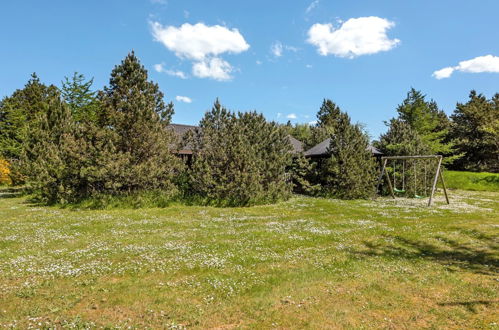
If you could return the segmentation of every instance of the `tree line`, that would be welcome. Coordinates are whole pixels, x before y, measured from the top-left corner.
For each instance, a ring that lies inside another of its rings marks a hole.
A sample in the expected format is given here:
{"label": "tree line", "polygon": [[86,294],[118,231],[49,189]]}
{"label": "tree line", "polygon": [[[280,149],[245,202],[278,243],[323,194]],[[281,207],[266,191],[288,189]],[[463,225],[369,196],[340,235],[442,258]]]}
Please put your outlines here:
{"label": "tree line", "polygon": [[[371,143],[386,155],[392,156],[403,155],[429,155],[436,154],[445,156],[445,164],[447,168],[460,171],[490,172],[499,173],[499,92],[489,99],[473,90],[469,93],[469,100],[465,103],[457,103],[456,108],[450,116],[440,109],[435,101],[427,98],[421,91],[411,88],[406,97],[396,109],[398,115],[385,122],[388,131]],[[324,104],[318,114],[318,121],[316,125],[300,124],[292,125],[289,121],[285,126],[287,132],[303,142],[308,149],[321,141],[324,137],[323,133],[317,133],[321,127],[330,125],[322,119]]]}
{"label": "tree line", "polygon": [[[190,132],[180,140],[169,127],[174,110],[173,103],[167,103],[157,84],[149,80],[147,72],[133,52],[112,70],[108,85],[97,91],[92,90],[92,81],[77,73],[63,81],[61,88],[45,84],[34,74],[25,86],[0,101],[0,173],[7,182],[23,186],[41,201],[48,203],[71,203],[100,196],[137,196],[144,193],[153,194],[163,201],[182,200],[214,205],[254,205],[287,199],[293,192],[350,199],[371,197],[374,192],[376,161],[367,149],[370,140],[363,126],[356,123],[331,100],[325,100],[318,112],[316,125],[283,125],[268,121],[258,112],[234,112],[227,109],[217,100],[205,114],[196,130]],[[397,110],[399,116],[387,122],[388,130],[374,144],[389,155],[438,153],[446,156],[449,167],[470,170],[498,171],[498,93],[490,100],[472,91],[468,103],[458,105],[450,119],[420,92],[412,89]],[[292,135],[309,147],[330,138],[328,149],[330,156],[316,162],[292,151],[288,135]],[[187,143],[193,150],[192,163],[186,164],[175,152]]]}

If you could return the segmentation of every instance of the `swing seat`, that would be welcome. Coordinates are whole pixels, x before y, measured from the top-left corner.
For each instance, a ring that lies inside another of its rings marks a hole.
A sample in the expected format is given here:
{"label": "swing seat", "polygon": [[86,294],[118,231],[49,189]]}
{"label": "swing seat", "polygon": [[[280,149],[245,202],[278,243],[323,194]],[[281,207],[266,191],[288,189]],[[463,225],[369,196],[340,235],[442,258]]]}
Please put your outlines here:
{"label": "swing seat", "polygon": [[419,199],[423,199],[426,197],[418,195],[414,195],[414,198]]}
{"label": "swing seat", "polygon": [[404,193],[407,192],[403,189],[400,189],[394,188],[394,192],[399,193]]}

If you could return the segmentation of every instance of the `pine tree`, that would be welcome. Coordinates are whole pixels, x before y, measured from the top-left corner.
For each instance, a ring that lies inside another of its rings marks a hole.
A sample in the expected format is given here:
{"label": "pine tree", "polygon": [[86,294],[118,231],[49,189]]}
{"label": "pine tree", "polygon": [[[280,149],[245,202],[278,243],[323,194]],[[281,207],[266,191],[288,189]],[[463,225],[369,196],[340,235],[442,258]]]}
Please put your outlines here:
{"label": "pine tree", "polygon": [[65,79],[62,83],[61,93],[64,100],[71,109],[73,117],[76,122],[89,121],[96,121],[99,104],[97,98],[97,92],[92,90],[93,78],[87,81],[85,79],[84,75],[75,72],[71,78],[65,77]]}
{"label": "pine tree", "polygon": [[211,203],[231,205],[250,205],[274,201],[288,197],[292,183],[288,180],[286,171],[291,159],[290,146],[286,132],[274,123],[268,123],[262,115],[255,112],[241,113],[236,114],[229,111],[220,104],[217,99],[211,111],[207,112],[201,121],[199,129],[193,134],[191,141],[194,151],[194,160],[191,172],[193,193],[206,199]]}
{"label": "pine tree", "polygon": [[315,145],[322,142],[333,134],[337,128],[338,119],[341,114],[341,109],[335,103],[328,99],[324,99],[322,104],[317,114],[317,124],[312,130],[311,146]]}
{"label": "pine tree", "polygon": [[54,94],[47,102],[46,111],[38,114],[28,125],[28,132],[23,147],[20,163],[20,167],[25,175],[27,183],[32,190],[45,202],[66,202],[71,200],[78,194],[75,190],[78,186],[78,169],[70,166],[76,162],[71,162],[72,158],[80,152],[82,145],[77,139],[76,126],[69,108],[61,99],[59,94]]}
{"label": "pine tree", "polygon": [[293,184],[293,191],[299,194],[311,195],[315,195],[320,194],[321,186],[318,182],[317,163],[310,160],[302,154],[293,155],[293,160],[291,165],[288,171],[290,173]]}
{"label": "pine tree", "polygon": [[458,103],[454,112],[451,117],[452,121],[451,137],[457,141],[457,149],[465,155],[455,163],[455,168],[463,170],[486,171],[499,172],[499,92],[490,101],[482,94],[477,94],[476,91],[471,91],[468,102],[464,103]]}
{"label": "pine tree", "polygon": [[388,131],[380,136],[380,140],[376,145],[384,155],[391,156],[423,155],[431,153],[428,146],[424,143],[418,133],[406,122],[400,119],[391,119],[388,124],[389,126]]}
{"label": "pine tree", "polygon": [[359,124],[352,124],[348,114],[340,112],[335,121],[328,124],[334,128],[334,133],[330,134],[331,140],[329,148],[330,157],[320,165],[320,175],[322,182],[322,192],[326,195],[344,199],[370,198],[374,193],[375,171],[375,162],[371,154],[367,149],[369,145],[369,139],[367,135]]}
{"label": "pine tree", "polygon": [[54,85],[47,86],[41,83],[37,75],[33,73],[30,79],[23,89],[18,89],[10,96],[3,99],[0,103],[0,155],[4,158],[15,162],[20,158],[22,151],[22,147],[28,132],[27,127],[38,115],[47,111],[48,104],[48,100],[58,95],[58,90]]}
{"label": "pine tree", "polygon": [[448,165],[461,156],[455,154],[454,143],[447,140],[449,123],[446,115],[433,100],[427,101],[425,96],[421,92],[411,88],[403,102],[397,107],[398,119],[406,123],[420,136],[422,141],[427,145],[429,154],[438,154],[446,156],[445,161]]}
{"label": "pine tree", "polygon": [[48,86],[40,82],[40,80],[34,72],[30,79],[23,89],[18,89],[10,96],[3,99],[0,103],[0,156],[9,161],[11,170],[10,177],[12,183],[16,185],[24,183],[26,173],[23,173],[23,170],[19,163],[27,137],[29,133],[29,127],[39,116],[45,114],[48,108],[49,100],[59,97],[58,89],[52,85]]}
{"label": "pine tree", "polygon": [[150,82],[146,71],[132,51],[112,72],[109,85],[99,95],[100,106],[97,123],[99,127],[108,129],[107,134],[112,135],[112,148],[117,153],[110,160],[114,163],[109,163],[104,166],[107,170],[107,181],[104,185],[107,190],[115,193],[145,190],[160,190],[171,194],[175,193],[174,179],[181,169],[181,161],[172,152],[176,142],[172,132],[166,128],[170,121],[173,114],[173,103],[165,104],[163,94],[156,83]]}

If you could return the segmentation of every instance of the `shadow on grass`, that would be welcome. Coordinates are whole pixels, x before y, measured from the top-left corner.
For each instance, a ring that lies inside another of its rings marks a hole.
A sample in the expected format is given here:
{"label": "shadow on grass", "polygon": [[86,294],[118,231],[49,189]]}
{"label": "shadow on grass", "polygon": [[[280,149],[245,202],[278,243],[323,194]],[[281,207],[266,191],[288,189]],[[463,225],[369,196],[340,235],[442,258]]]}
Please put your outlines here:
{"label": "shadow on grass", "polygon": [[0,187],[0,199],[14,198],[21,197],[24,195],[25,195],[25,190],[21,187]]}
{"label": "shadow on grass", "polygon": [[353,252],[354,254],[368,256],[378,256],[414,260],[430,260],[442,264],[450,270],[464,270],[473,272],[478,274],[495,275],[499,274],[499,246],[495,237],[476,231],[470,232],[461,232],[470,236],[480,243],[472,245],[439,236],[435,236],[432,238],[438,240],[440,244],[434,244],[427,241],[415,240],[406,238],[399,236],[386,236],[390,243],[384,242],[363,242],[365,249]]}
{"label": "shadow on grass", "polygon": [[438,303],[439,306],[460,306],[464,307],[469,311],[475,313],[477,312],[477,307],[479,306],[490,307],[494,305],[499,304],[499,301],[487,300],[478,300],[474,301],[466,301],[450,302],[446,302]]}

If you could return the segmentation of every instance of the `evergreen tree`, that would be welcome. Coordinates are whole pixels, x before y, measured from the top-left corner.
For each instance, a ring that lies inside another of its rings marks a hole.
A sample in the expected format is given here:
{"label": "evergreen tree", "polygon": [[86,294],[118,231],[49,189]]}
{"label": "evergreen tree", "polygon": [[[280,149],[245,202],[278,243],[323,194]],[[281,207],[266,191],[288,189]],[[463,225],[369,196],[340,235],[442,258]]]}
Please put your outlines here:
{"label": "evergreen tree", "polygon": [[112,72],[109,85],[99,95],[100,105],[97,123],[99,127],[107,129],[107,134],[111,136],[112,145],[110,149],[115,150],[116,155],[104,166],[107,170],[105,188],[112,192],[130,192],[144,190],[161,190],[172,194],[175,193],[174,179],[181,169],[181,161],[172,152],[176,142],[175,138],[172,132],[166,128],[170,121],[173,114],[173,103],[165,104],[163,94],[156,83],[150,82],[146,71],[132,51]]}
{"label": "evergreen tree", "polygon": [[312,161],[311,161],[302,154],[298,154],[293,156],[293,160],[291,165],[288,171],[290,173],[293,184],[293,191],[300,194],[312,195],[316,195],[320,193],[321,186],[318,182],[317,163]]}
{"label": "evergreen tree", "polygon": [[375,170],[375,162],[371,154],[367,149],[369,145],[369,139],[367,135],[359,124],[352,124],[349,115],[340,111],[335,120],[331,121],[327,124],[334,128],[330,136],[331,139],[329,149],[330,156],[325,162],[321,163],[319,172],[322,183],[322,192],[327,195],[345,199],[369,198],[374,194]]}
{"label": "evergreen tree", "polygon": [[335,103],[328,99],[324,99],[322,104],[317,114],[317,123],[315,127],[313,127],[312,132],[311,143],[310,147],[320,143],[331,136],[337,129],[338,119],[341,115],[341,109]]}
{"label": "evergreen tree", "polygon": [[30,79],[23,89],[18,89],[10,96],[3,99],[0,103],[0,156],[13,162],[19,161],[22,151],[22,147],[27,135],[28,131],[27,127],[37,116],[47,111],[48,104],[48,100],[53,98],[59,95],[56,87],[52,85],[48,86],[41,83],[37,75],[33,73]]}
{"label": "evergreen tree", "polygon": [[291,148],[286,132],[276,124],[267,122],[263,115],[252,112],[235,114],[222,107],[217,99],[211,111],[207,112],[201,121],[199,129],[191,136],[191,143],[194,150],[191,180],[194,194],[205,198],[209,201],[216,204],[237,205],[250,205],[280,200],[289,196],[291,184],[285,171],[291,160]]}
{"label": "evergreen tree", "polygon": [[26,178],[27,183],[40,198],[47,202],[65,202],[71,200],[76,194],[75,190],[78,186],[77,169],[71,167],[71,158],[80,152],[82,146],[76,137],[76,127],[69,108],[61,99],[59,94],[54,94],[47,101],[46,111],[38,114],[35,119],[29,122],[27,135],[24,143],[20,163],[20,167]]}
{"label": "evergreen tree", "polygon": [[27,137],[29,133],[29,127],[40,116],[47,112],[49,105],[49,100],[59,97],[59,90],[53,85],[48,86],[42,83],[34,72],[30,79],[23,89],[18,89],[10,96],[3,99],[0,103],[0,156],[9,161],[11,170],[9,175],[13,184],[23,184],[27,173],[23,173],[23,168],[19,163]]}
{"label": "evergreen tree", "polygon": [[389,125],[388,131],[380,136],[380,140],[376,144],[376,148],[377,146],[384,155],[391,156],[423,155],[431,153],[428,146],[424,143],[418,133],[406,122],[400,119],[391,119],[388,125]]}
{"label": "evergreen tree", "polygon": [[455,154],[454,143],[445,139],[448,134],[449,121],[445,113],[439,109],[435,101],[431,100],[427,101],[425,95],[411,87],[411,89],[407,94],[406,99],[397,107],[398,119],[406,123],[420,136],[423,143],[427,145],[429,154],[438,154],[446,156],[445,160],[448,165],[460,156]]}
{"label": "evergreen tree", "polygon": [[84,75],[75,72],[71,78],[65,77],[65,79],[62,83],[61,93],[64,100],[71,109],[73,117],[76,122],[89,121],[96,121],[99,104],[97,98],[97,92],[92,91],[93,78],[87,81],[85,79]]}
{"label": "evergreen tree", "polygon": [[282,126],[286,133],[303,143],[304,148],[307,149],[314,145],[312,139],[313,138],[312,134],[312,127],[307,123],[297,123],[293,125],[289,122],[287,124]]}
{"label": "evergreen tree", "polygon": [[461,152],[465,155],[455,163],[455,168],[463,170],[486,171],[499,172],[499,92],[490,101],[482,94],[477,94],[476,91],[471,91],[467,103],[458,103],[454,112],[451,117],[453,124],[450,136],[457,141],[457,149]]}

